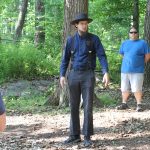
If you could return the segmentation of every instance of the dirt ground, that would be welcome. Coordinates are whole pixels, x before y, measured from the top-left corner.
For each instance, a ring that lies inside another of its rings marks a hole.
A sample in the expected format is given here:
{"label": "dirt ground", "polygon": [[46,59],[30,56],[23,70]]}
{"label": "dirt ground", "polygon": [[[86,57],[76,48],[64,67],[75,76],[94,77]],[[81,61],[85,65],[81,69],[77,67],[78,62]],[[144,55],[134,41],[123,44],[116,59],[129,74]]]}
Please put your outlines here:
{"label": "dirt ground", "polygon": [[[95,134],[92,136],[93,144],[90,148],[85,148],[83,145],[83,136],[81,135],[82,140],[79,144],[64,145],[63,142],[68,137],[69,133],[69,125],[70,115],[66,113],[47,113],[52,111],[50,108],[46,113],[40,114],[41,113],[33,114],[26,114],[13,112],[9,112],[7,116],[7,126],[6,131],[0,134],[0,150],[79,150],[77,149],[84,150],[137,150],[150,150],[150,101],[149,103],[150,95],[150,89],[146,89],[144,92],[144,112],[135,112],[135,100],[132,95],[128,102],[130,109],[122,111],[116,110],[115,107],[103,108],[94,108],[93,116],[94,122],[94,130]],[[108,93],[113,97],[115,96],[117,99],[121,100],[120,94],[120,90],[116,91],[111,90],[109,91],[101,91]],[[80,117],[81,119],[81,127],[83,123],[83,110],[81,109]],[[57,110],[54,111],[57,112]]]}
{"label": "dirt ground", "polygon": [[[39,115],[35,114],[35,115],[31,114],[7,116],[7,128],[5,132],[0,134],[0,150],[75,150],[79,149],[84,150],[88,149],[93,150],[150,150],[150,110],[146,110],[143,112],[137,112],[132,108],[125,111],[120,111],[113,109],[94,110],[94,128],[95,134],[92,136],[93,144],[90,148],[84,148],[83,143],[68,145],[64,145],[63,142],[68,136],[69,130],[69,114],[50,115],[46,114]],[[83,116],[83,112],[81,109],[81,126],[82,124]],[[83,136],[80,137],[83,139]]]}

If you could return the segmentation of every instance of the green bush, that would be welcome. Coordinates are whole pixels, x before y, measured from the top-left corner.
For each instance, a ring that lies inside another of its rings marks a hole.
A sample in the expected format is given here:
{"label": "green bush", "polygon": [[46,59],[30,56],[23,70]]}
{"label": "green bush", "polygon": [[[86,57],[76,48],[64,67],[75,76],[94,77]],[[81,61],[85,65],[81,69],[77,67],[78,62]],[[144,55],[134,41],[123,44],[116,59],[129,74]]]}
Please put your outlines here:
{"label": "green bush", "polygon": [[109,67],[109,71],[111,80],[116,83],[120,83],[120,79],[121,69],[121,57],[118,52],[110,51],[108,51],[107,54],[108,61]]}
{"label": "green bush", "polygon": [[41,50],[36,49],[32,44],[22,45],[17,45],[15,46],[11,44],[8,44],[7,47],[5,47],[1,45],[0,50],[1,51],[0,56],[0,67],[1,69],[0,74],[0,78],[3,79],[11,79],[9,78],[18,79],[18,78],[31,79],[41,77],[47,77],[53,75],[55,75],[59,73],[59,63],[61,55],[60,54],[56,56],[54,57],[56,58],[51,57],[51,55],[47,55]]}

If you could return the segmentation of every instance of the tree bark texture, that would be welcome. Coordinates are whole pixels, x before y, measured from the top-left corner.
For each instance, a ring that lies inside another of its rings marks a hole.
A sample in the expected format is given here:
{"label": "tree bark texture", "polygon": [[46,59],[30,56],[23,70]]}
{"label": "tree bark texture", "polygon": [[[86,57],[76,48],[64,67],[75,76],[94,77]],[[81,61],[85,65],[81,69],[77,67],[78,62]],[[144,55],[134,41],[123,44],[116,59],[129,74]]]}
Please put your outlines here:
{"label": "tree bark texture", "polygon": [[35,3],[35,36],[34,43],[36,47],[42,48],[44,46],[45,38],[45,10],[44,1],[42,0],[36,0]]}
{"label": "tree bark texture", "polygon": [[14,38],[15,40],[19,40],[21,36],[24,24],[25,20],[25,18],[27,11],[28,4],[28,0],[22,0],[21,3],[20,8],[21,6],[20,10],[17,23],[16,22],[15,34]]}
{"label": "tree bark texture", "polygon": [[[148,43],[150,47],[150,0],[147,0],[147,6],[145,18],[144,29],[144,37],[147,42],[148,42]],[[148,62],[145,66],[145,79],[144,83],[145,87],[150,87],[150,62]]]}
{"label": "tree bark texture", "polygon": [[133,25],[137,30],[139,33],[139,0],[134,0],[133,9]]}

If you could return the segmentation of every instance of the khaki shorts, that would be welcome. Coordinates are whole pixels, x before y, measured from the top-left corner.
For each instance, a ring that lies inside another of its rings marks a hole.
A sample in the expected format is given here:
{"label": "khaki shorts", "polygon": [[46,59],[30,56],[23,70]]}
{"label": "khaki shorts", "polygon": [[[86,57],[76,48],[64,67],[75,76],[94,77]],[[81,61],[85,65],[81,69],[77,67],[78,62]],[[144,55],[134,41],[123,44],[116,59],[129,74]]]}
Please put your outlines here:
{"label": "khaki shorts", "polygon": [[144,73],[121,73],[121,91],[124,92],[131,92],[129,91],[136,92],[142,92],[143,83],[144,77]]}

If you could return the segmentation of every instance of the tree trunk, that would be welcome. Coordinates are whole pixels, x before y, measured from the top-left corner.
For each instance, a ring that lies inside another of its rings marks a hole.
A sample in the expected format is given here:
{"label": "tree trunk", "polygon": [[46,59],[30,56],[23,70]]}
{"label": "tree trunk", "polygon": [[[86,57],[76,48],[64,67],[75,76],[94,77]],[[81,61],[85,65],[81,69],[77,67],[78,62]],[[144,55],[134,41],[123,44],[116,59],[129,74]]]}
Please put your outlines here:
{"label": "tree trunk", "polygon": [[[72,25],[70,23],[75,17],[78,13],[85,12],[83,13],[88,13],[88,0],[64,0],[64,25],[63,40],[63,44],[62,42],[63,48],[66,42],[66,38],[67,40],[68,35],[73,35],[73,32],[74,34],[76,28]],[[60,97],[59,106],[64,105],[64,102],[66,105],[66,101],[70,100],[69,99],[69,95],[68,88],[67,86],[62,90],[61,88],[60,93]],[[63,50],[62,53],[63,55]]]}
{"label": "tree trunk", "polygon": [[45,38],[45,10],[44,1],[42,0],[36,0],[35,3],[35,36],[34,43],[36,47],[41,48],[44,46]]}
{"label": "tree trunk", "polygon": [[134,2],[133,6],[134,4],[133,9],[133,25],[137,30],[139,33],[139,0],[134,0]]}
{"label": "tree trunk", "polygon": [[[148,43],[150,46],[150,0],[147,0],[147,6],[145,18],[144,29],[144,37],[145,39]],[[145,75],[144,86],[146,87],[150,87],[150,63],[147,63],[145,67]]]}
{"label": "tree trunk", "polygon": [[17,23],[16,22],[15,36],[14,37],[15,41],[20,39],[22,33],[23,25],[24,27],[25,18],[27,11],[28,4],[28,0],[23,0],[21,1],[21,5],[20,8],[21,6],[20,10]]}

